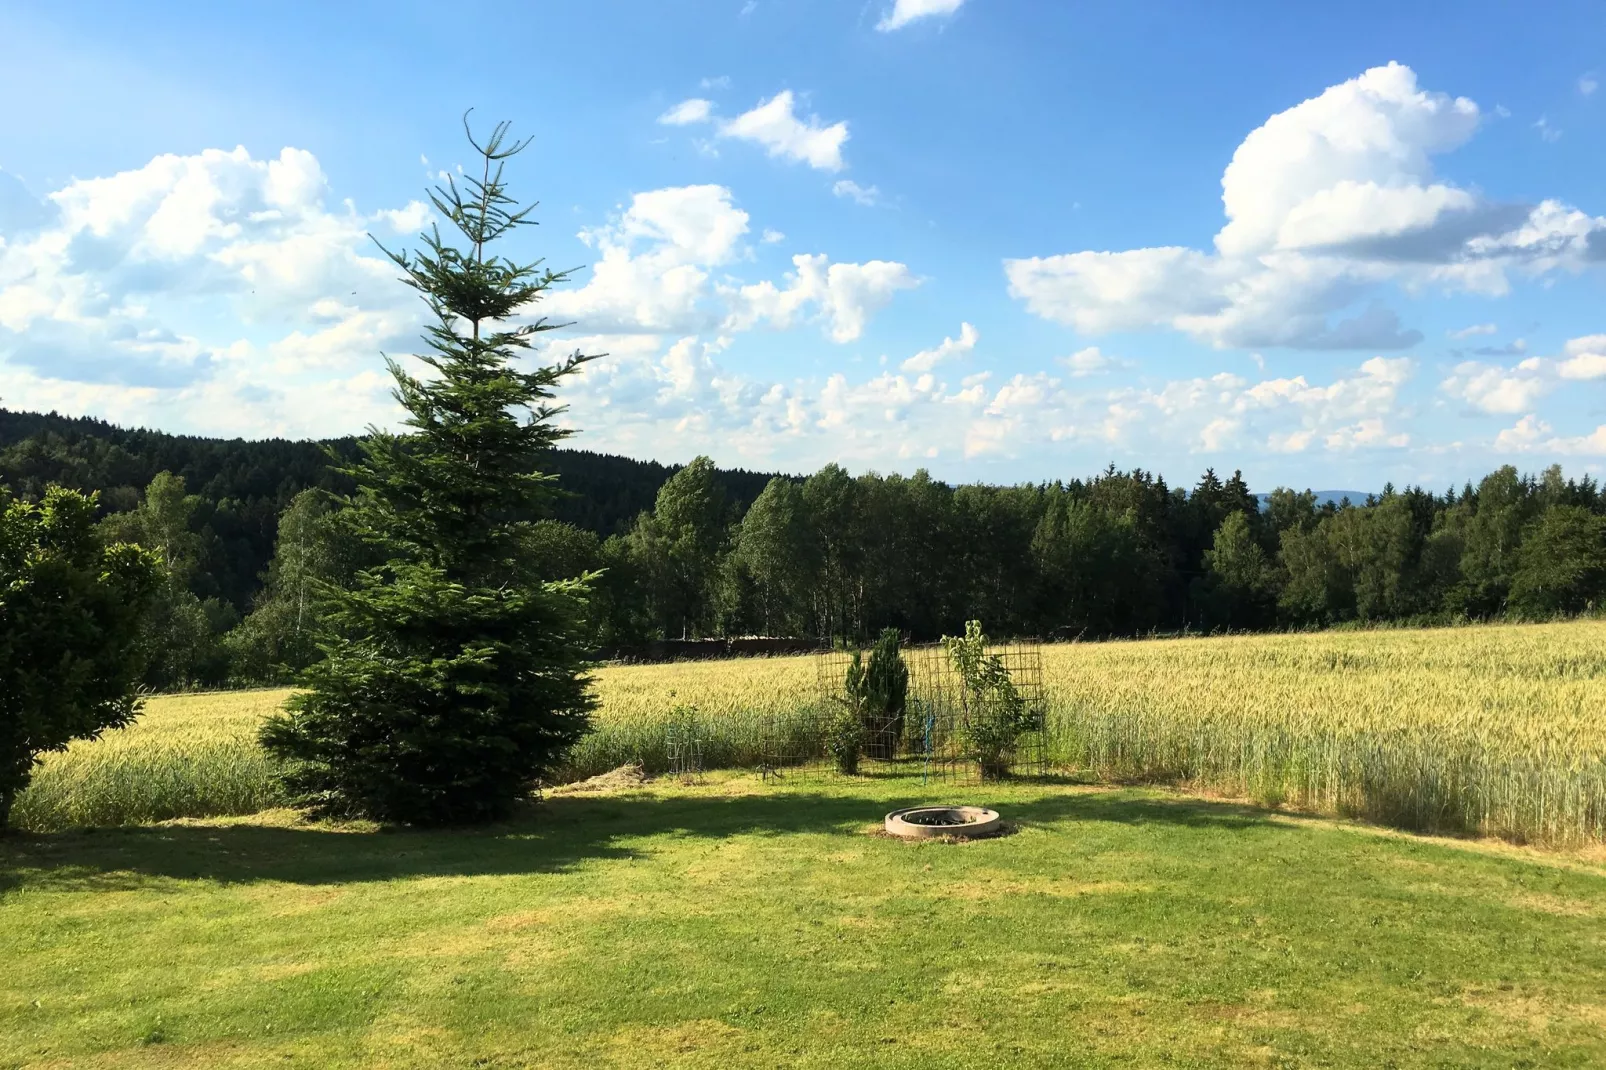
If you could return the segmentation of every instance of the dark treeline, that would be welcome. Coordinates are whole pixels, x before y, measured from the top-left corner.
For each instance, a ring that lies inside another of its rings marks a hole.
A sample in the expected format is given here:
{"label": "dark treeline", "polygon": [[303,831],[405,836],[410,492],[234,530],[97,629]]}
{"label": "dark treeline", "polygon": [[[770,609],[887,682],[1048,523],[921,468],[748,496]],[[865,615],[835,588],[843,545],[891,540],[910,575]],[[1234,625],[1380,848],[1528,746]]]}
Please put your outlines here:
{"label": "dark treeline", "polygon": [[[705,457],[679,468],[561,449],[549,455],[567,495],[525,529],[528,550],[552,578],[593,572],[589,640],[601,650],[660,639],[720,636],[865,637],[892,626],[919,641],[962,632],[966,619],[982,618],[992,634],[1090,638],[1184,631],[1254,630],[1343,624],[1555,616],[1592,610],[1606,591],[1606,497],[1592,479],[1565,479],[1557,467],[1529,477],[1509,467],[1445,493],[1388,487],[1363,503],[1319,503],[1313,493],[1282,490],[1257,500],[1238,474],[1222,480],[1211,470],[1190,487],[1173,487],[1151,472],[1108,470],[1090,479],[1009,487],[943,484],[926,475],[851,475],[833,464],[804,479],[717,470]],[[145,683],[157,687],[285,679],[320,656],[312,643],[323,584],[343,585],[371,562],[344,532],[330,494],[347,492],[324,447],[349,457],[355,442],[226,441],[119,429],[102,422],[0,411],[0,482],[22,497],[36,496],[48,482],[101,493],[108,533],[155,550],[164,562],[165,586],[145,630],[151,665]]]}
{"label": "dark treeline", "polygon": [[1277,490],[1262,505],[1236,473],[1225,481],[1209,470],[1192,488],[1173,488],[1151,473],[1110,469],[1093,479],[1020,486],[946,486],[926,476],[852,476],[832,465],[801,482],[776,478],[744,513],[725,502],[712,464],[700,459],[671,478],[629,534],[605,541],[593,563],[608,568],[598,618],[609,639],[739,633],[864,637],[890,625],[920,640],[961,633],[966,619],[981,618],[995,634],[1093,638],[1186,630],[1253,630],[1369,622],[1544,617],[1590,610],[1606,590],[1606,497],[1591,479],[1565,480],[1558,467],[1528,478],[1509,466],[1445,494],[1391,487],[1362,503],[1319,504],[1311,491]]}
{"label": "dark treeline", "polygon": [[[299,491],[315,487],[346,494],[350,482],[329,468],[330,449],[347,464],[356,458],[356,440],[350,437],[325,441],[216,439],[118,427],[96,419],[0,410],[0,481],[19,496],[36,501],[52,483],[86,492],[99,491],[103,511],[120,514],[136,509],[152,480],[164,470],[180,478],[196,503],[191,521],[199,543],[195,583],[202,598],[217,598],[244,614],[260,590],[273,553],[279,517]],[[628,531],[640,513],[651,509],[659,489],[677,468],[580,450],[553,450],[550,466],[567,494],[553,506],[553,518],[605,536]],[[733,501],[745,505],[758,496],[770,476],[733,470],[720,475]]]}

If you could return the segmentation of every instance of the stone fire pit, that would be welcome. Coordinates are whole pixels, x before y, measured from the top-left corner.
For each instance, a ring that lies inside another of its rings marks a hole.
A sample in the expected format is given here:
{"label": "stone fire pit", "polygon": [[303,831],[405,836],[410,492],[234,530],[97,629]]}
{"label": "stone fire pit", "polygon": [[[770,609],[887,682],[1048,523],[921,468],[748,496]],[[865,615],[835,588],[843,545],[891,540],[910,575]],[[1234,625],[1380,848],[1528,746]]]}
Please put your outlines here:
{"label": "stone fire pit", "polygon": [[973,806],[935,806],[911,808],[895,811],[886,815],[884,828],[888,834],[908,839],[923,839],[946,838],[971,839],[996,835],[1003,830],[1002,821],[997,811]]}

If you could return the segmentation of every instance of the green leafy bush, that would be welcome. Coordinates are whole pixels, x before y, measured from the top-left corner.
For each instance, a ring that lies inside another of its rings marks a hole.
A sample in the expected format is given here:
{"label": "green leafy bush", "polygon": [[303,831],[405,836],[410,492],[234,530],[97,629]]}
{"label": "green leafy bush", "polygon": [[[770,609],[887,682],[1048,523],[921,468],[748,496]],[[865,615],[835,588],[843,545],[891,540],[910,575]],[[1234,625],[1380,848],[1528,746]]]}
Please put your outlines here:
{"label": "green leafy bush", "polygon": [[983,779],[997,779],[1006,775],[1019,737],[1033,727],[1032,718],[1001,657],[987,652],[987,642],[980,621],[967,621],[965,637],[943,637],[942,643],[952,666],[961,679],[961,711],[959,732],[968,757],[978,763]]}
{"label": "green leafy bush", "polygon": [[133,720],[139,709],[134,689],[142,662],[139,640],[141,619],[161,583],[160,562],[148,551],[125,543],[105,544],[95,526],[96,497],[52,486],[39,504],[11,500],[0,488],[0,832],[6,828],[16,796],[28,785],[42,753],[63,750],[75,739],[91,739]]}

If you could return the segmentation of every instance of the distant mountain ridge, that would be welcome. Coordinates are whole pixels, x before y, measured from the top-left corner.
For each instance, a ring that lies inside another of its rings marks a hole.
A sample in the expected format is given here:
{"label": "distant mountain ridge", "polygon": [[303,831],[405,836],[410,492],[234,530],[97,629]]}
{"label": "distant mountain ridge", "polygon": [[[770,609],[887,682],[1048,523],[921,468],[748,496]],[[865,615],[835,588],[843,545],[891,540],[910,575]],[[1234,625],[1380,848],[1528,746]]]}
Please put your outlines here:
{"label": "distant mountain ridge", "polygon": [[[1349,490],[1318,490],[1313,492],[1318,507],[1328,504],[1339,505],[1347,498],[1351,505],[1358,506],[1364,505],[1369,496],[1374,496],[1378,492],[1373,492]],[[1263,506],[1270,500],[1270,493],[1259,493],[1254,495]]]}
{"label": "distant mountain ridge", "polygon": [[[104,508],[114,512],[133,508],[150,479],[163,470],[183,477],[189,492],[203,499],[195,523],[210,530],[203,552],[204,571],[216,588],[202,593],[225,598],[244,612],[272,555],[279,514],[295,494],[308,486],[349,492],[349,481],[329,467],[329,452],[346,461],[357,458],[355,437],[325,440],[223,439],[120,427],[99,419],[0,409],[0,483],[19,494],[38,497],[51,482],[100,494]],[[553,451],[548,463],[566,494],[552,505],[553,517],[606,536],[626,532],[639,514],[652,509],[658,490],[680,466],[561,447]],[[769,482],[770,474],[723,469],[718,476],[733,507],[744,511]]]}

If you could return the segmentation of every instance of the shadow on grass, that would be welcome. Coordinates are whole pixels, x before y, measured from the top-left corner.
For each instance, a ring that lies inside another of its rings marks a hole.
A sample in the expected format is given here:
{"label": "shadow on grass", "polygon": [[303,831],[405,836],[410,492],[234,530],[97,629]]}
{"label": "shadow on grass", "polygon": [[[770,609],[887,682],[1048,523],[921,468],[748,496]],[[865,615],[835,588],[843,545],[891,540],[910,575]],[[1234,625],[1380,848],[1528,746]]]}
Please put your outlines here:
{"label": "shadow on grass", "polygon": [[[652,837],[721,838],[739,834],[855,834],[890,810],[930,801],[926,798],[795,790],[737,796],[632,794],[606,797],[556,797],[505,824],[479,829],[356,831],[262,825],[183,825],[25,835],[0,840],[0,895],[12,888],[137,888],[159,879],[201,879],[225,883],[276,881],[312,885],[437,876],[501,875],[563,871],[589,859],[630,859],[653,853]],[[1022,829],[1065,822],[1110,822],[1212,830],[1287,829],[1253,808],[1207,800],[1154,798],[1116,792],[1056,792],[1001,802],[1011,823]]]}

